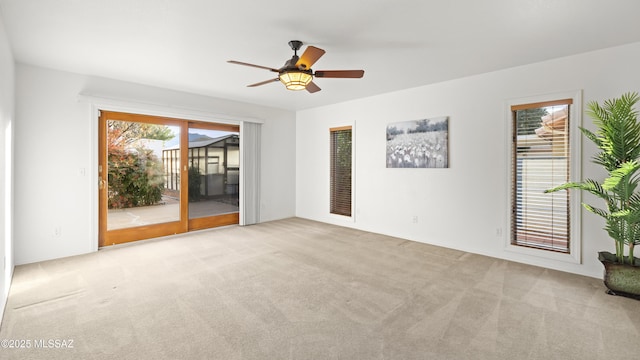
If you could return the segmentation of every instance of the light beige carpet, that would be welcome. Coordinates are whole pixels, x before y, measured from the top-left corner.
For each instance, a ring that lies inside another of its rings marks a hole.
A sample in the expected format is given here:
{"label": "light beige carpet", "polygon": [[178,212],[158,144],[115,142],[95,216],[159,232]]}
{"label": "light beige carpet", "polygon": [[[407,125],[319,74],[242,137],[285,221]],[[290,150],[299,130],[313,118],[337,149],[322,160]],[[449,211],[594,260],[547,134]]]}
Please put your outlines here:
{"label": "light beige carpet", "polygon": [[[230,227],[102,250],[92,254],[16,267],[5,316],[0,333],[0,339],[29,341],[32,348],[0,348],[0,359],[367,359],[640,359],[640,301],[606,295],[601,280],[553,271],[369,233],[294,218],[246,227]],[[71,341],[72,349],[55,347]]]}

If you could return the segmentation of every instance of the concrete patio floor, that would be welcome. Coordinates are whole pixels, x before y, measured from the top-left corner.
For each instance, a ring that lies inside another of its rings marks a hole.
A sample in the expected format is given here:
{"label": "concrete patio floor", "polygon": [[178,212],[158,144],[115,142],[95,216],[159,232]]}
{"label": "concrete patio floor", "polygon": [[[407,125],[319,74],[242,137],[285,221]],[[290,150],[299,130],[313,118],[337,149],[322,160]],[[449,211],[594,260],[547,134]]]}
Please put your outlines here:
{"label": "concrete patio floor", "polygon": [[[175,221],[179,221],[179,202],[174,198],[163,197],[163,203],[156,205],[139,207],[124,209],[110,209],[107,216],[108,230],[113,230],[139,226],[153,224]],[[231,213],[239,211],[239,207],[234,205],[215,200],[206,200],[202,201],[194,202],[189,203],[189,219]]]}

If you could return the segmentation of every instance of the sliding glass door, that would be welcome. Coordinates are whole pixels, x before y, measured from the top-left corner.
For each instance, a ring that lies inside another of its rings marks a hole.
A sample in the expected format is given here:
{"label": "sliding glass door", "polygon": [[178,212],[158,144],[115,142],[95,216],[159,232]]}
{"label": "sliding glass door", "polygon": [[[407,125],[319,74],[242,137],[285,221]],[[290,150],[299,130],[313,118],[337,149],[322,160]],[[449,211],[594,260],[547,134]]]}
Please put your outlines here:
{"label": "sliding glass door", "polygon": [[188,167],[189,171],[188,202],[189,228],[194,230],[230,224],[237,224],[239,216],[239,174],[240,166],[239,135],[239,128],[207,123],[196,123],[189,123]]}
{"label": "sliding glass door", "polygon": [[171,118],[103,111],[99,119],[99,244],[103,246],[180,233],[192,230],[238,223],[239,127],[234,125],[202,123]]}

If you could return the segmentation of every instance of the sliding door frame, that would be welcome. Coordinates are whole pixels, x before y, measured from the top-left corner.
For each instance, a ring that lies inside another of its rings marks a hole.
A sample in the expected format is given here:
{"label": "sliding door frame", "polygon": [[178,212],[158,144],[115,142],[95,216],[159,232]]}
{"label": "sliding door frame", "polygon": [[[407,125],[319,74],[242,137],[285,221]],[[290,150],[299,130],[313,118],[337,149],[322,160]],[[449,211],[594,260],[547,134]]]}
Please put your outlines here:
{"label": "sliding door frame", "polygon": [[[86,210],[91,213],[91,236],[86,238],[85,248],[87,252],[94,252],[99,250],[98,179],[98,121],[101,111],[109,111],[141,114],[155,116],[176,118],[207,123],[227,124],[240,126],[242,131],[244,125],[252,124],[261,125],[265,123],[264,119],[251,116],[231,115],[206,109],[207,105],[200,108],[179,105],[181,101],[173,102],[155,102],[147,100],[125,99],[112,96],[108,96],[83,91],[78,94],[78,100],[80,104],[86,105],[86,116],[91,128],[91,144],[90,169],[87,173],[92,183],[91,208]],[[243,219],[245,211],[244,196],[245,186],[244,171],[241,166],[240,173],[240,225],[246,225]],[[242,144],[245,139],[241,138],[240,154],[242,159],[249,154],[244,154],[245,148]],[[254,184],[255,189],[259,189],[259,184]],[[259,181],[259,177],[252,180]],[[259,154],[259,145],[256,153]]]}
{"label": "sliding door frame", "polygon": [[[238,212],[224,214],[212,216],[188,219],[188,231],[191,231],[229,225],[239,224],[239,209]],[[189,129],[219,130],[220,131],[236,132],[240,133],[240,126],[236,125],[212,123],[197,121],[188,121],[187,134]],[[241,170],[244,164],[240,164],[240,168]],[[187,135],[187,143],[188,141],[188,133]],[[241,133],[239,137],[243,137]]]}
{"label": "sliding door frame", "polygon": [[187,122],[179,119],[109,111],[101,111],[98,121],[99,125],[98,134],[98,211],[98,239],[99,247],[181,233],[188,231],[188,224],[185,220],[188,214],[188,206],[183,199],[183,194],[188,191],[188,182],[180,181],[180,197],[179,220],[169,222],[139,226],[122,229],[107,230],[108,200],[108,172],[107,147],[107,120],[113,120],[152,124],[176,126],[180,127],[180,179],[186,179],[188,172],[182,159],[186,159],[188,148],[181,145],[188,143]]}
{"label": "sliding door frame", "polygon": [[[235,224],[239,224],[239,212],[189,219],[188,208],[189,208],[188,193],[189,128],[240,132],[240,126],[231,124],[215,123],[152,115],[137,114],[114,111],[99,110],[98,127],[98,247],[111,245],[204,229]],[[107,230],[107,224],[108,207],[107,202],[108,180],[107,139],[107,120],[114,120],[174,126],[180,127],[180,195],[179,220],[162,223],[139,226],[123,229]]]}

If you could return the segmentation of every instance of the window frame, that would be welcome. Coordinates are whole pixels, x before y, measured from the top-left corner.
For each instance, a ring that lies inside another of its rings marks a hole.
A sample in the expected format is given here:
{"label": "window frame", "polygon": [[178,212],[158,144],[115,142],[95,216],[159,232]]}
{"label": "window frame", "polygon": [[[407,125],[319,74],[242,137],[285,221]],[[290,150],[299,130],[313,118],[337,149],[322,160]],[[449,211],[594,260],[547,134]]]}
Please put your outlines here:
{"label": "window frame", "polygon": [[[329,203],[328,201],[329,209],[329,215],[333,217],[348,219],[354,219],[354,181],[355,177],[354,170],[354,130],[352,125],[345,125],[343,126],[338,126],[329,128]],[[350,212],[348,215],[336,212],[334,212],[333,203],[334,194],[333,193],[333,160],[334,156],[333,149],[333,135],[335,132],[349,130],[351,134],[351,161],[350,168],[351,174],[350,195],[349,199],[350,203]]]}
{"label": "window frame", "polygon": [[564,253],[551,250],[512,244],[512,228],[513,180],[514,168],[512,159],[514,127],[513,114],[513,108],[526,104],[549,103],[564,99],[572,99],[572,104],[569,108],[569,144],[570,148],[569,173],[569,181],[581,181],[581,167],[582,155],[581,140],[582,112],[582,91],[576,91],[556,93],[530,97],[510,99],[506,101],[505,108],[506,131],[505,135],[506,149],[505,153],[506,173],[506,216],[505,222],[507,231],[505,238],[505,250],[517,254],[540,257],[547,259],[578,264],[582,263],[582,250],[581,219],[582,215],[581,196],[580,191],[572,191],[569,200],[570,222],[569,229],[570,233],[569,240],[569,253]]}

